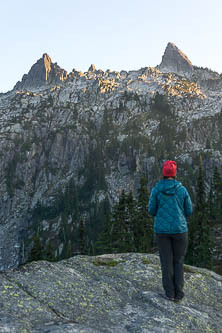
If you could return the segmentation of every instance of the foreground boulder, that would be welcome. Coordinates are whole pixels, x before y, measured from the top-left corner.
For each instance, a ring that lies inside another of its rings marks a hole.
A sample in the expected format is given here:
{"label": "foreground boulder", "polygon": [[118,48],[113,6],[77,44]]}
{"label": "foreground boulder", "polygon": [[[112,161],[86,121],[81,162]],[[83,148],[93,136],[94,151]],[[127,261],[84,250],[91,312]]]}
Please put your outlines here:
{"label": "foreground boulder", "polygon": [[179,303],[167,301],[164,297],[161,281],[161,272],[158,256],[147,254],[124,254],[106,255],[94,257],[78,256],[56,263],[52,263],[44,261],[31,263],[9,272],[0,273],[0,332],[90,332],[144,332],[221,332],[222,322],[222,277],[210,271],[189,266],[185,266],[185,291],[186,297]]}

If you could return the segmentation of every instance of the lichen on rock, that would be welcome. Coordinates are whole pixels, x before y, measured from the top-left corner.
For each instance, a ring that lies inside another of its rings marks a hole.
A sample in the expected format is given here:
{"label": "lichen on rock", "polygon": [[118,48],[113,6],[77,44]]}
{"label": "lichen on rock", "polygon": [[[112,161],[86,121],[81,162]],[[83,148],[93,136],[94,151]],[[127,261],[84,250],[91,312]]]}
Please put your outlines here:
{"label": "lichen on rock", "polygon": [[[7,332],[85,332],[176,332],[213,332],[217,333],[221,332],[222,318],[222,277],[208,270],[194,267],[186,266],[185,275],[185,297],[179,304],[167,301],[164,297],[161,280],[161,270],[158,256],[150,254],[141,254],[130,253],[126,254],[108,254],[96,257],[82,256],[77,256],[55,263],[50,263],[46,261],[33,262],[12,271],[1,273],[0,286],[0,332]],[[117,264],[113,266],[108,264],[113,262]],[[103,264],[95,266],[95,262]]]}

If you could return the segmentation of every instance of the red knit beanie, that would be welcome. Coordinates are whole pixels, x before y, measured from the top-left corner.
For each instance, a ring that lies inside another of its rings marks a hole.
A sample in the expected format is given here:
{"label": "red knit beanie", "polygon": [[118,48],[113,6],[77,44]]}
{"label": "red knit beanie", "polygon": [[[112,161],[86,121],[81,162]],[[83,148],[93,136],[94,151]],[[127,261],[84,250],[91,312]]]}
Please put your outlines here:
{"label": "red knit beanie", "polygon": [[162,172],[164,177],[175,177],[176,175],[177,169],[177,165],[175,161],[167,160],[169,161],[166,161],[163,165]]}

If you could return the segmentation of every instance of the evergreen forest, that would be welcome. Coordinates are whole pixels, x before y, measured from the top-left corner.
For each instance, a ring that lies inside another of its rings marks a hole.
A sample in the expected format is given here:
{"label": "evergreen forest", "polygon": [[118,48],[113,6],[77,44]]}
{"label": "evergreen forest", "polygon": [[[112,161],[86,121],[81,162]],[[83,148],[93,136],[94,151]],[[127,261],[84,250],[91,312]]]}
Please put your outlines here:
{"label": "evergreen forest", "polygon": [[[153,218],[148,214],[147,207],[149,198],[148,185],[148,179],[143,175],[141,175],[140,184],[136,195],[131,191],[127,193],[123,189],[117,201],[112,208],[107,197],[99,203],[93,203],[85,207],[81,198],[81,193],[71,180],[64,193],[60,193],[54,208],[50,210],[40,204],[38,204],[32,216],[37,221],[47,217],[52,219],[60,212],[62,220],[63,230],[60,236],[66,246],[55,256],[56,241],[52,244],[43,241],[42,231],[38,228],[34,234],[32,241],[32,247],[29,256],[29,261],[45,259],[51,261],[61,260],[78,254],[89,255],[95,255],[109,253],[138,252],[141,253],[157,253],[157,249],[155,241],[155,236],[153,232]],[[213,269],[216,264],[214,259],[215,251],[213,232],[214,227],[222,223],[222,179],[218,171],[217,167],[215,167],[210,187],[207,184],[204,173],[203,168],[202,158],[200,158],[199,168],[193,191],[190,190],[194,209],[192,216],[188,219],[189,233],[189,244],[185,262],[187,264],[210,269]],[[71,228],[69,222],[70,215],[75,222],[75,228]],[[88,209],[89,215],[85,217],[84,212]],[[85,188],[84,195],[89,195]]]}

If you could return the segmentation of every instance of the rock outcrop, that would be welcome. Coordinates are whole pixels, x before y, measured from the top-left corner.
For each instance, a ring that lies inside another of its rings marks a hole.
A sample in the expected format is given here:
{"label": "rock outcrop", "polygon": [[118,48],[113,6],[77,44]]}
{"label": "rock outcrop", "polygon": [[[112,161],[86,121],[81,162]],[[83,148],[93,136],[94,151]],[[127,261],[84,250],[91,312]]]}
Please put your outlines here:
{"label": "rock outcrop", "polygon": [[189,266],[185,266],[185,291],[186,297],[179,303],[170,302],[164,298],[161,280],[161,273],[158,256],[147,254],[118,254],[95,257],[78,256],[57,263],[41,262],[32,262],[13,271],[0,274],[0,332],[58,333],[69,332],[98,333],[167,332],[175,333],[179,332],[200,333],[209,332],[220,333],[222,324],[222,277],[210,271]]}
{"label": "rock outcrop", "polygon": [[51,59],[48,54],[44,53],[42,57],[32,66],[29,72],[22,77],[22,81],[17,82],[14,88],[14,90],[24,90],[33,89],[45,86],[46,85],[63,83],[62,82],[67,79],[67,72],[59,67],[56,63],[52,63]]}
{"label": "rock outcrop", "polygon": [[171,72],[179,73],[177,74],[184,73],[192,73],[193,69],[193,66],[191,62],[188,58],[182,51],[178,49],[176,45],[172,43],[168,43],[168,44],[163,55],[161,64],[157,67],[162,71]]}

